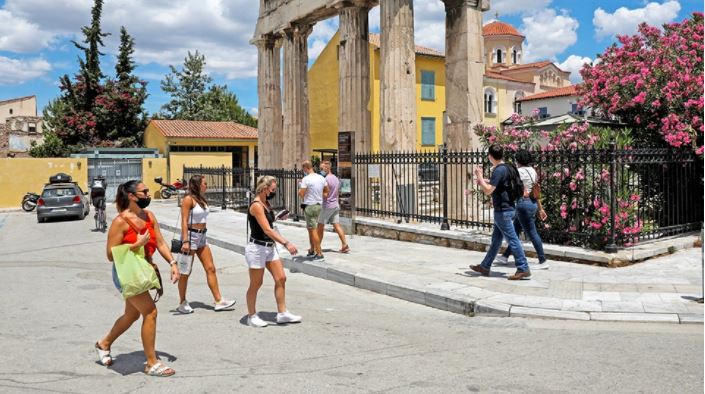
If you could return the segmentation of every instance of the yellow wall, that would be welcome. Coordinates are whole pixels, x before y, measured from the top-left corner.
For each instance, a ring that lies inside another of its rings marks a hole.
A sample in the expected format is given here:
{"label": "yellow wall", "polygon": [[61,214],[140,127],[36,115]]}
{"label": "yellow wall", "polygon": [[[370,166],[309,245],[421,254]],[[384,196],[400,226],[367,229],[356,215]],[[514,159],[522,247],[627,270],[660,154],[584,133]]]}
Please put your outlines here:
{"label": "yellow wall", "polygon": [[166,158],[144,158],[142,161],[142,181],[150,191],[152,196],[156,198],[162,198],[156,192],[160,189],[160,185],[154,182],[154,178],[161,176],[166,181],[168,181],[167,176],[167,162]]}
{"label": "yellow wall", "polygon": [[170,155],[169,168],[170,166],[170,181],[173,182],[176,178],[183,179],[183,169],[184,165],[188,167],[197,167],[201,166],[206,167],[220,167],[224,166],[230,168],[232,165],[232,156],[231,152],[172,152]]}
{"label": "yellow wall", "polygon": [[41,193],[45,184],[49,181],[49,177],[58,173],[62,172],[72,176],[74,182],[77,182],[84,192],[88,191],[87,184],[87,173],[88,167],[86,158],[48,158],[44,159],[34,158],[8,158],[0,160],[0,204],[0,208],[20,208],[23,195],[28,192]]}
{"label": "yellow wall", "polygon": [[147,148],[154,148],[158,149],[160,154],[165,155],[167,154],[167,140],[161,132],[150,122],[145,130],[144,137],[144,146]]}
{"label": "yellow wall", "polygon": [[[340,39],[337,32],[321,53],[309,71],[309,97],[311,149],[337,149],[339,84],[339,65],[337,55],[337,47]],[[421,146],[421,117],[436,117],[436,145],[442,144],[443,114],[445,107],[445,67],[443,58],[423,56],[417,55],[416,61],[417,119],[417,149],[431,149]],[[371,113],[372,132],[371,147],[373,151],[379,151],[380,111],[380,51],[374,46],[370,44],[370,72],[371,96],[368,108]],[[421,70],[435,71],[435,101],[421,101]]]}

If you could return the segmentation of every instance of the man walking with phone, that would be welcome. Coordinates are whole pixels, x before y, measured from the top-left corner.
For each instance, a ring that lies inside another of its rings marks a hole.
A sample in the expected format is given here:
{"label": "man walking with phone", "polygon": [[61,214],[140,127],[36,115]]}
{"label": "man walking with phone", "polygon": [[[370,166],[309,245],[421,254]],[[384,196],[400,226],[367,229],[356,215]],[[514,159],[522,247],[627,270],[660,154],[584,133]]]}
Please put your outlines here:
{"label": "man walking with phone", "polygon": [[321,212],[324,193],[327,195],[329,191],[324,177],[319,174],[314,172],[311,162],[307,160],[302,163],[302,169],[307,175],[302,179],[299,191],[299,197],[303,200],[305,218],[310,242],[310,247],[307,256],[312,257],[314,261],[321,261],[325,258],[322,253],[320,239],[316,230],[319,216]]}
{"label": "man walking with phone", "polygon": [[339,198],[340,180],[331,171],[331,162],[327,160],[321,163],[321,175],[324,176],[329,190],[327,194],[324,193],[324,198],[320,215],[318,219],[317,235],[322,244],[324,232],[324,228],[326,224],[332,224],[335,231],[339,236],[341,243],[340,253],[348,253],[350,249],[347,243],[344,231],[339,222],[339,215],[340,211],[339,202]]}

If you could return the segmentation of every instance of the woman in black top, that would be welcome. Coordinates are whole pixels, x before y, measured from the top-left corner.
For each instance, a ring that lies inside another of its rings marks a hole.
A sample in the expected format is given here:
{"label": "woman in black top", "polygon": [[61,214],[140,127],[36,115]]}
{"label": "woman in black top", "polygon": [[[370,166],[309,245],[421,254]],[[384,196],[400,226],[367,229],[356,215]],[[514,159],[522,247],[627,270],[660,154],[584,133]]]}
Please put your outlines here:
{"label": "woman in black top", "polygon": [[256,196],[248,210],[248,222],[252,233],[245,251],[245,258],[249,268],[250,283],[246,296],[248,312],[248,325],[255,327],[264,327],[268,324],[259,317],[256,311],[256,301],[257,293],[262,284],[265,268],[269,270],[275,282],[275,294],[278,312],[276,319],[277,324],[301,322],[301,317],[291,313],[286,309],[285,298],[285,288],[286,276],[274,242],[282,244],[293,256],[298,252],[295,245],[288,241],[281,235],[273,229],[274,215],[272,208],[268,200],[274,197],[276,188],[276,181],[274,177],[264,176],[258,180],[256,188]]}

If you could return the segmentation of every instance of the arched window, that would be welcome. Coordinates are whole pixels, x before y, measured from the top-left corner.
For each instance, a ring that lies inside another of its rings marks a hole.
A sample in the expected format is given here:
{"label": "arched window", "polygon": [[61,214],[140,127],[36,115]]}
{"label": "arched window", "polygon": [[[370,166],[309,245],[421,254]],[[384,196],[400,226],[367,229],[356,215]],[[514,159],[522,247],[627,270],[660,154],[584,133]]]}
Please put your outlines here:
{"label": "arched window", "polygon": [[485,113],[496,113],[497,108],[496,107],[496,95],[494,89],[490,88],[486,88],[484,92],[484,109]]}
{"label": "arched window", "polygon": [[516,49],[514,47],[512,50],[512,63],[514,64],[518,64],[518,53]]}
{"label": "arched window", "polygon": [[503,54],[502,49],[496,49],[496,59],[495,63],[500,64],[504,62],[503,59]]}

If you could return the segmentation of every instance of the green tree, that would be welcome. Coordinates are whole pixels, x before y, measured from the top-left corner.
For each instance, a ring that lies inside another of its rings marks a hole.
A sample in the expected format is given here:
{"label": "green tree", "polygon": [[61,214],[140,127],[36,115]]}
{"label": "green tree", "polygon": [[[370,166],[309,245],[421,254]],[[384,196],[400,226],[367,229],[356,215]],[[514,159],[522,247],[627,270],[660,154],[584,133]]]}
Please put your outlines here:
{"label": "green tree", "polygon": [[172,99],[162,107],[162,111],[158,116],[167,119],[221,121],[231,121],[255,127],[257,122],[239,103],[236,95],[228,89],[227,85],[211,85],[212,79],[204,70],[206,62],[205,56],[196,51],[194,55],[189,51],[181,69],[170,66],[171,71],[161,83],[162,90],[170,95]]}

